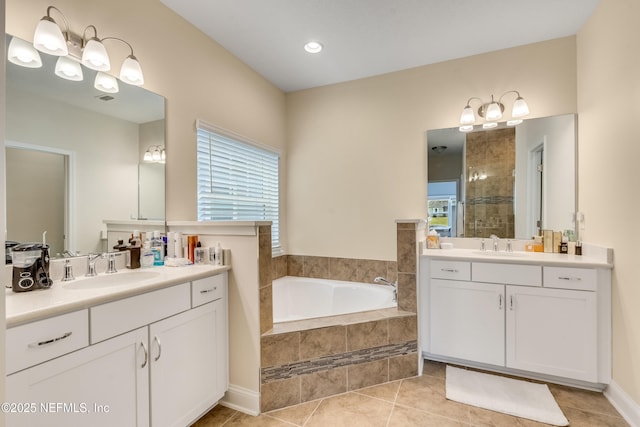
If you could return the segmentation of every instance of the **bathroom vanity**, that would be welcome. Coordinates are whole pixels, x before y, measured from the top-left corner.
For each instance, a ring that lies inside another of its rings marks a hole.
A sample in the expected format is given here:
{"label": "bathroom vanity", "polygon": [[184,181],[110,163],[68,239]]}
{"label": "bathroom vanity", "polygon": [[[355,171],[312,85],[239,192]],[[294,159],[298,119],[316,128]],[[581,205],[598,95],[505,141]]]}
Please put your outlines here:
{"label": "bathroom vanity", "polygon": [[601,389],[611,381],[611,299],[610,295],[612,260],[611,250],[593,248],[593,257],[556,254],[517,252],[485,252],[466,249],[440,250],[426,250],[420,258],[420,344],[424,358],[470,366],[593,389]]}
{"label": "bathroom vanity", "polygon": [[34,425],[62,426],[75,425],[109,426],[120,425],[153,426],[188,426],[221,399],[228,387],[227,267],[190,266],[179,268],[163,267],[153,268],[153,278],[146,276],[136,282],[133,272],[123,273],[123,283],[117,283],[117,273],[106,280],[82,279],[76,282],[58,282],[50,290],[18,295],[7,291],[7,402],[13,403],[7,417],[11,426]]}

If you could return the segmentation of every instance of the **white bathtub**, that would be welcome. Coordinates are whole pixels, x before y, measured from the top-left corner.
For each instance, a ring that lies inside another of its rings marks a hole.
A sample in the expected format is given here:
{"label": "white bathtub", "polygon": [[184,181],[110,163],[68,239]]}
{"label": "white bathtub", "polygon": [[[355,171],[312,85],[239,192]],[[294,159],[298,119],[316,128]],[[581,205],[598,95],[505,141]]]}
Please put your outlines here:
{"label": "white bathtub", "polygon": [[394,307],[398,305],[393,300],[393,288],[384,285],[288,276],[273,281],[273,323],[345,314]]}

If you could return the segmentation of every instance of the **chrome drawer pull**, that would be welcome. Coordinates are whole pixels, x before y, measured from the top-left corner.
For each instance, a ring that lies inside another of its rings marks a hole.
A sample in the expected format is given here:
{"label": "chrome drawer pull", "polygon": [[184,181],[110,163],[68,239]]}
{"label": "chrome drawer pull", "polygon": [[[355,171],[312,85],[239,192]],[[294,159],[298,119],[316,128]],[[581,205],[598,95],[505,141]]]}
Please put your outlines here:
{"label": "chrome drawer pull", "polygon": [[217,286],[212,289],[201,290],[200,293],[203,294],[215,291],[217,290]]}
{"label": "chrome drawer pull", "polygon": [[503,304],[503,296],[501,293],[499,296],[499,310],[502,310]]}
{"label": "chrome drawer pull", "polygon": [[457,273],[460,272],[456,269],[450,269],[442,268],[441,271],[446,272],[453,273]]}
{"label": "chrome drawer pull", "polygon": [[67,338],[72,335],[72,332],[70,331],[59,337],[54,338],[47,340],[34,343],[28,344],[28,347],[33,348],[35,348],[54,343],[62,340]]}
{"label": "chrome drawer pull", "polygon": [[147,365],[148,361],[148,352],[144,342],[141,342],[140,344],[144,352],[144,361],[141,366],[141,368],[143,368]]}
{"label": "chrome drawer pull", "polygon": [[583,280],[579,277],[565,277],[561,276],[557,278],[560,280],[575,281],[579,281]]}

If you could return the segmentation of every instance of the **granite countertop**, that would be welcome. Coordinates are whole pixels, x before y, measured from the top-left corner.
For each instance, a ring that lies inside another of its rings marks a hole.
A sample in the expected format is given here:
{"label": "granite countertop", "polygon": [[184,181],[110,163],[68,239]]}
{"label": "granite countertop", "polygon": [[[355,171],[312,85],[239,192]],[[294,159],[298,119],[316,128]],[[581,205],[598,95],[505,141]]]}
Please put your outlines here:
{"label": "granite countertop", "polygon": [[[48,289],[19,293],[14,292],[10,289],[6,289],[6,324],[8,328],[22,324],[73,311],[140,294],[182,283],[207,277],[230,270],[230,266],[195,265],[180,267],[170,267],[166,266],[131,270],[123,270],[108,276],[110,282],[123,275],[122,283],[99,283],[106,274],[101,274],[93,278],[79,278],[69,282],[55,281],[52,287]],[[135,280],[134,275],[142,275],[143,280]]]}

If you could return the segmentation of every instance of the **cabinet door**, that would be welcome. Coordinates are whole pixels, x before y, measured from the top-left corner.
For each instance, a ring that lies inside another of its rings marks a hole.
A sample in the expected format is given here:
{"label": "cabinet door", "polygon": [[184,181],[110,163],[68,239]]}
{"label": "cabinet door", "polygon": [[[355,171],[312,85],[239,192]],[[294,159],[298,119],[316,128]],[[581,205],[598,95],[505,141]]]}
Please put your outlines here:
{"label": "cabinet door", "polygon": [[504,365],[504,285],[485,283],[455,281],[432,279],[430,293],[430,321],[431,353],[439,355],[497,365]]}
{"label": "cabinet door", "polygon": [[76,426],[80,425],[93,426],[149,426],[149,403],[148,386],[149,376],[146,344],[148,340],[147,328],[145,327],[80,350],[13,374],[7,377],[7,401],[22,404],[26,402],[34,402],[36,406],[31,406],[32,413],[7,414],[7,425],[16,426]]}
{"label": "cabinet door", "polygon": [[507,366],[513,368],[593,382],[597,382],[597,316],[595,292],[553,289],[507,286]]}
{"label": "cabinet door", "polygon": [[225,345],[217,334],[224,313],[222,300],[218,300],[150,325],[151,383],[151,422],[154,427],[167,426],[187,426],[224,396],[224,390],[220,390],[221,374],[226,381],[226,372],[219,372],[220,361],[219,346]]}

